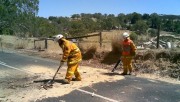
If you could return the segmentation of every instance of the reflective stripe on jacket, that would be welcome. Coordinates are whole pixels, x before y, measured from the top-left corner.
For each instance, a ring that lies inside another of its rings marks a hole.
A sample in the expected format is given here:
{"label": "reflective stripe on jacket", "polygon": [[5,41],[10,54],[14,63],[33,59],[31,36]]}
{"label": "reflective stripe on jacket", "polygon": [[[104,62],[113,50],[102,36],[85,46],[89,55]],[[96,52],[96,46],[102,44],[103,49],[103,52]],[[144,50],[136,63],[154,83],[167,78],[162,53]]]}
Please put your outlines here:
{"label": "reflective stripe on jacket", "polygon": [[131,52],[135,52],[136,48],[133,42],[133,41],[128,38],[129,39],[124,40],[122,44],[123,47],[122,56],[130,56],[131,54]]}
{"label": "reflective stripe on jacket", "polygon": [[77,63],[81,61],[82,59],[81,52],[77,46],[75,46],[77,45],[72,42],[65,39],[61,39],[63,40],[63,45],[62,43],[61,47],[63,51],[62,61],[66,61],[70,64],[76,62]]}

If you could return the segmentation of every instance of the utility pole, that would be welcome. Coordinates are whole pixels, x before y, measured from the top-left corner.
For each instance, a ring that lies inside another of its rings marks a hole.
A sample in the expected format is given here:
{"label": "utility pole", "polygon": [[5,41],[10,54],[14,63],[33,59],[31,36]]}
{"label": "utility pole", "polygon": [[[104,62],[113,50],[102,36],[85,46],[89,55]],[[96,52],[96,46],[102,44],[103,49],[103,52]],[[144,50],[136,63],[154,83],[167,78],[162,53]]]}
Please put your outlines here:
{"label": "utility pole", "polygon": [[156,46],[158,50],[159,46],[159,42],[160,30],[160,23],[158,26],[157,39],[157,46]]}
{"label": "utility pole", "polygon": [[2,52],[3,52],[3,48],[2,41],[3,40],[1,34],[0,36],[0,43]]}

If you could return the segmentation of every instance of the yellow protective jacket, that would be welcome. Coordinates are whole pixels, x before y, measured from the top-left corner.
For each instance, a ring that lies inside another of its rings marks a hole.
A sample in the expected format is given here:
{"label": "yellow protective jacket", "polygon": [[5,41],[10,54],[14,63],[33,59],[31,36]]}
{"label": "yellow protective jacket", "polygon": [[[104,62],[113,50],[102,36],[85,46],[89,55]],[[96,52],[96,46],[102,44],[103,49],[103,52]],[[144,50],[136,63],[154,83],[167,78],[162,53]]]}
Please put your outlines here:
{"label": "yellow protective jacket", "polygon": [[68,64],[75,64],[81,61],[82,59],[82,57],[81,52],[77,46],[77,45],[72,42],[65,39],[62,39],[63,41],[62,45],[60,47],[62,48],[63,52],[62,60],[60,61],[66,62],[66,60]]}
{"label": "yellow protective jacket", "polygon": [[131,41],[128,37],[128,39],[124,40],[122,44],[123,47],[122,56],[134,56],[135,55],[136,47],[132,40]]}

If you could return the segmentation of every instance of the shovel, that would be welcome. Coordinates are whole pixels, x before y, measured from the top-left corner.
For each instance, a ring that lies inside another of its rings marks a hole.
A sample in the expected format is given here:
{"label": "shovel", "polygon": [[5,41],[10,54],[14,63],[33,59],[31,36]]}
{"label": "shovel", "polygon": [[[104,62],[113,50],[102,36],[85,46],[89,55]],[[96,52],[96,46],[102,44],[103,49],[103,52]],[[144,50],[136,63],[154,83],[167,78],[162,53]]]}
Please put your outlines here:
{"label": "shovel", "polygon": [[56,75],[54,75],[52,80],[50,80],[43,85],[40,86],[47,90],[47,88],[52,88],[55,78],[59,70],[62,66],[60,65],[55,74]]}
{"label": "shovel", "polygon": [[112,70],[111,72],[114,72],[117,67],[121,61],[122,60],[118,60],[116,64]]}

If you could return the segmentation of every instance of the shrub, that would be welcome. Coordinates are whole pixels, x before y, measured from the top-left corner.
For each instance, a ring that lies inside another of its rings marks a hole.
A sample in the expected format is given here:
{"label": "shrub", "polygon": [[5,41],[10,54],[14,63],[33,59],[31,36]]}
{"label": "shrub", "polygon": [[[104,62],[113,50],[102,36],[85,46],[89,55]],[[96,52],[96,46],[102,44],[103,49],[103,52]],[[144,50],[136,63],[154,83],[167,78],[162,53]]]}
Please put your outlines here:
{"label": "shrub", "polygon": [[121,53],[122,51],[122,47],[120,46],[123,46],[119,43],[123,40],[122,39],[118,40],[119,39],[113,39],[111,43],[112,51],[114,53]]}
{"label": "shrub", "polygon": [[131,40],[136,41],[138,37],[138,36],[135,32],[131,32],[130,36]]}

